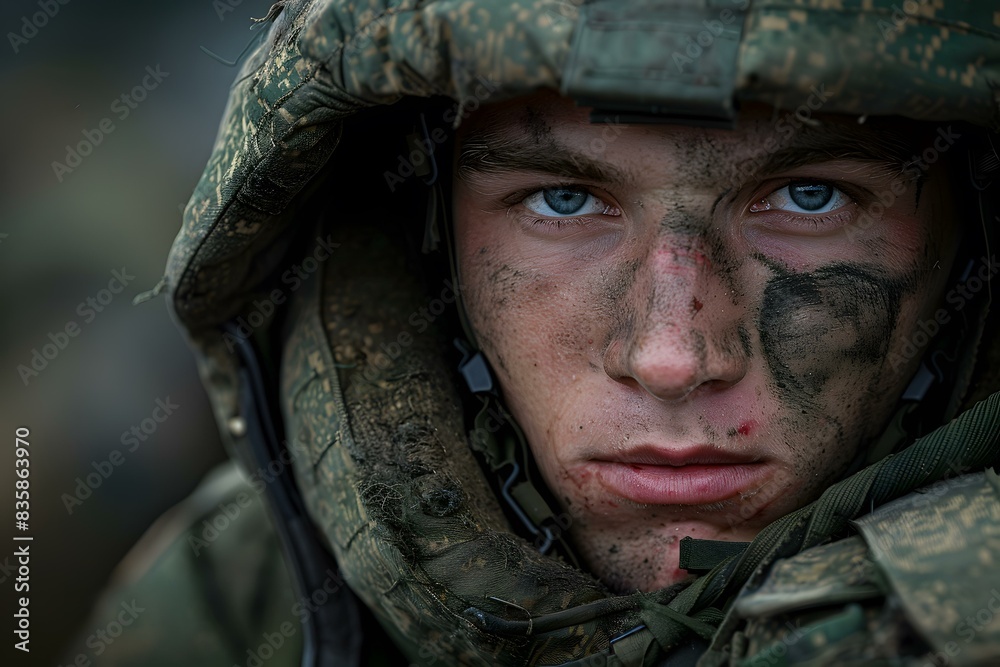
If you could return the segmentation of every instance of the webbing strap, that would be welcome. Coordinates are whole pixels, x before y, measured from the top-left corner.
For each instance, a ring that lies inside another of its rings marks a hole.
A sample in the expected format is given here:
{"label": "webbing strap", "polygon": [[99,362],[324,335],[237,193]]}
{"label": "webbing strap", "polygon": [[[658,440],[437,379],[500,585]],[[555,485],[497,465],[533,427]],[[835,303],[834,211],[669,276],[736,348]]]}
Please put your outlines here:
{"label": "webbing strap", "polygon": [[743,29],[745,2],[706,0],[701,2],[649,0],[598,0],[583,4],[575,30],[571,53],[564,69],[560,93],[576,100],[579,105],[595,107],[591,121],[604,121],[617,116],[623,122],[672,122],[732,128],[735,121],[734,97],[738,49]]}
{"label": "webbing strap", "polygon": [[[949,472],[964,472],[985,468],[1000,462],[1000,391],[977,404],[948,424],[917,440],[909,447],[874,464],[828,489],[817,501],[778,520],[763,529],[735,565],[732,578],[718,594],[694,601],[693,609],[725,601],[740,585],[752,588],[759,584],[773,561],[819,544],[844,529],[849,521],[889,501],[942,478]],[[718,632],[709,651],[717,659],[728,659],[723,649],[730,633]],[[730,625],[736,622],[734,611],[730,610],[722,625]],[[702,579],[716,577],[723,565]],[[686,598],[687,589],[675,601]],[[724,664],[710,660],[705,664]]]}

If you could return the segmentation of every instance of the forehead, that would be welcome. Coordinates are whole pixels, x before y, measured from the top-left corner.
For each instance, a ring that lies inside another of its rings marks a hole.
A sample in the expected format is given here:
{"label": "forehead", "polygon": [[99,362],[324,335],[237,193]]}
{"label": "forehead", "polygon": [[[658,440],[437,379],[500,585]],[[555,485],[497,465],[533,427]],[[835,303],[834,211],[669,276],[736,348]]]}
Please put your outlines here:
{"label": "forehead", "polygon": [[806,108],[786,112],[761,105],[749,105],[741,111],[735,130],[713,129],[674,124],[590,123],[589,108],[581,107],[551,91],[543,91],[481,108],[460,128],[458,136],[458,173],[536,170],[557,173],[567,157],[579,175],[606,182],[637,183],[649,178],[674,180],[681,177],[736,185],[752,178],[826,160],[842,159],[881,164],[898,172],[914,157],[923,135],[917,122],[879,119],[859,124],[856,118],[816,114]]}

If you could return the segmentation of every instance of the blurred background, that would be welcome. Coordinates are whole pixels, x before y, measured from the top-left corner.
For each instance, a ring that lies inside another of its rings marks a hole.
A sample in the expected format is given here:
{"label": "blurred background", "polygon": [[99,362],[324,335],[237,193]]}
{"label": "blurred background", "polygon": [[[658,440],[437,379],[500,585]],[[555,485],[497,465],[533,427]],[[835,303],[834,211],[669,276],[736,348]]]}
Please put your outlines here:
{"label": "blurred background", "polygon": [[[235,70],[204,53],[202,46],[228,61],[237,58],[252,35],[250,17],[264,17],[271,3],[266,0],[182,0],[171,3],[126,3],[107,0],[9,0],[0,7],[0,89],[5,91],[2,109],[3,156],[0,177],[0,439],[0,592],[4,665],[58,665],[75,638],[88,635],[87,614],[118,561],[161,513],[183,498],[224,455],[195,364],[161,297],[134,307],[131,299],[157,284],[187,200],[208,157]],[[30,535],[31,654],[14,651],[11,638],[16,566],[14,534]],[[16,530],[14,512],[15,429],[30,428],[30,525],[24,534]],[[159,401],[177,406],[162,423],[151,419]]]}

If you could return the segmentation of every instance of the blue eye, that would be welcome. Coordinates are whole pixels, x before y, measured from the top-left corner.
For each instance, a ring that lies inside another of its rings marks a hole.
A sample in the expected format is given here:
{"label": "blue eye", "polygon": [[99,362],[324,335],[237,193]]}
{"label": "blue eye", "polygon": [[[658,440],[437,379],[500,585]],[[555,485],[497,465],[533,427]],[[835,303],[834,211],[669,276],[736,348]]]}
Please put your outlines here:
{"label": "blue eye", "polygon": [[750,208],[754,212],[765,210],[782,210],[795,213],[818,214],[828,213],[848,204],[852,201],[847,195],[837,188],[827,183],[819,182],[797,181],[777,190]]}
{"label": "blue eye", "polygon": [[794,204],[805,210],[814,211],[821,209],[833,199],[834,192],[834,188],[828,184],[814,183],[808,183],[806,184],[794,184],[787,186],[788,194]]}
{"label": "blue eye", "polygon": [[601,214],[608,211],[608,205],[582,187],[553,187],[540,190],[525,197],[522,201],[525,207],[536,214],[551,217],[557,217],[596,214]]}

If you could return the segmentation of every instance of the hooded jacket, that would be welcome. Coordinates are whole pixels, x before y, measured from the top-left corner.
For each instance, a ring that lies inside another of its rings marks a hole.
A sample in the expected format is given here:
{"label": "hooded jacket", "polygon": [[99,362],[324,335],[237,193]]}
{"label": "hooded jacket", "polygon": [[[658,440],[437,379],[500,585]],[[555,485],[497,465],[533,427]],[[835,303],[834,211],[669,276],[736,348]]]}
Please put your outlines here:
{"label": "hooded jacket", "polygon": [[[560,536],[558,509],[534,474],[517,430],[471,348],[457,353],[450,342],[463,328],[459,286],[449,281],[450,131],[480,105],[550,88],[595,109],[591,119],[731,125],[740,102],[761,101],[794,114],[821,101],[824,113],[900,116],[978,128],[986,136],[1000,128],[1000,15],[988,3],[856,1],[821,2],[463,1],[344,2],[309,0],[275,3],[236,80],[209,163],[192,197],[160,285],[191,343],[230,452],[244,470],[223,472],[174,516],[187,530],[144,547],[145,565],[128,564],[135,594],[174,601],[151,613],[170,629],[136,631],[116,648],[142,664],[384,664],[541,664],[826,664],[942,653],[967,665],[1000,657],[1000,629],[985,626],[965,640],[956,623],[978,611],[973,581],[1000,589],[1000,486],[990,470],[1000,451],[1000,356],[987,289],[928,350],[928,360],[866,462],[815,502],[782,518],[737,552],[695,541],[686,552],[695,583],[647,594],[615,595],[578,566]],[[1000,160],[986,144],[968,154],[984,234],[969,242],[988,257],[1000,210]]]}

